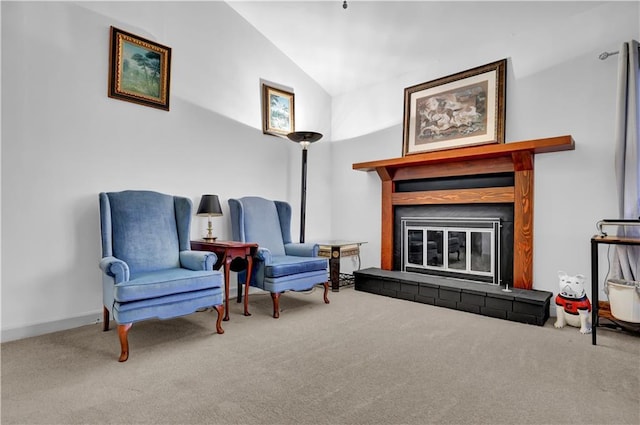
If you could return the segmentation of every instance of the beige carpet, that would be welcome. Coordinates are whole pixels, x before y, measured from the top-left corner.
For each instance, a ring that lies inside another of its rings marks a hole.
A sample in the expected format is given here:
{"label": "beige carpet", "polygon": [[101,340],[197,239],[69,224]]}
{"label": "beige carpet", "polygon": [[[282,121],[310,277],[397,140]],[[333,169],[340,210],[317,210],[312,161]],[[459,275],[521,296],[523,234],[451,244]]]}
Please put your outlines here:
{"label": "beige carpet", "polygon": [[281,299],[282,315],[277,321],[270,317],[271,301],[267,294],[251,295],[250,304],[253,317],[243,317],[241,305],[232,302],[231,321],[224,323],[225,335],[215,335],[212,311],[167,321],[152,321],[135,324],[130,333],[131,354],[127,363],[118,363],[119,346],[116,331],[102,332],[100,324],[2,344],[2,424],[86,424],[103,423],[126,424],[569,424],[640,424],[640,338],[600,328],[598,346],[592,346],[590,336],[581,335],[576,328],[555,329],[550,319],[544,327],[522,324],[355,291],[344,287],[337,293],[330,293],[331,305],[323,304],[320,289],[310,294],[285,294]]}

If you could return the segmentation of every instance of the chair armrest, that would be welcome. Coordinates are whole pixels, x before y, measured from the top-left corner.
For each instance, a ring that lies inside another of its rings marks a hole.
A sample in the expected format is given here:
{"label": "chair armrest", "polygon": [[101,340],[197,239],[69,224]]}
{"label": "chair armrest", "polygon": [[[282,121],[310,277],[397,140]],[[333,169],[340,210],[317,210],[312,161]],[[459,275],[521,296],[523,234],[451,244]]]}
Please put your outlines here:
{"label": "chair armrest", "polygon": [[263,247],[259,247],[255,255],[258,260],[263,261],[266,265],[270,265],[272,262],[272,255],[269,249]]}
{"label": "chair armrest", "polygon": [[217,256],[214,252],[202,251],[186,250],[180,252],[180,262],[182,267],[187,269],[194,270],[212,270],[217,261]]}
{"label": "chair armrest", "polygon": [[103,273],[109,276],[114,277],[116,284],[122,282],[129,281],[130,277],[130,273],[129,266],[123,261],[116,258],[112,256],[102,258],[99,265]]}
{"label": "chair armrest", "polygon": [[304,257],[314,257],[318,256],[319,250],[319,245],[315,243],[290,243],[285,245],[285,253],[288,255]]}

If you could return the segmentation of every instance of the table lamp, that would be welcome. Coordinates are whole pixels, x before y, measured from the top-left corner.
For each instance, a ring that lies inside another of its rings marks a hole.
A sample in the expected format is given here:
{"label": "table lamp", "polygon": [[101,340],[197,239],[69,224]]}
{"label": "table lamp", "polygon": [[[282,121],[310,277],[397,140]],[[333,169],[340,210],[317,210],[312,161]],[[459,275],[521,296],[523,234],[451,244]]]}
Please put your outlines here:
{"label": "table lamp", "polygon": [[216,237],[213,236],[212,231],[212,224],[211,217],[216,216],[223,216],[218,196],[216,195],[206,194],[202,195],[201,199],[196,215],[199,216],[204,216],[208,217],[208,225],[207,229],[208,231],[207,235],[202,238],[206,241],[215,241]]}
{"label": "table lamp", "polygon": [[310,144],[319,140],[324,136],[321,134],[316,132],[306,131],[298,131],[287,134],[287,137],[292,141],[300,144],[302,148],[302,162],[301,185],[301,208],[300,231],[300,243],[305,243],[305,226],[306,204],[307,178],[307,152]]}

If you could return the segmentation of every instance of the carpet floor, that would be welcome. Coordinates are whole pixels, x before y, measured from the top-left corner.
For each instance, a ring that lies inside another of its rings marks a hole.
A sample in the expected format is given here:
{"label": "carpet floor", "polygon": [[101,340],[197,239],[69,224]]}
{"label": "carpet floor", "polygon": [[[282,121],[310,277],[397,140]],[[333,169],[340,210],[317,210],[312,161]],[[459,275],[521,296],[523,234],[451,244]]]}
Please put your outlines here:
{"label": "carpet floor", "polygon": [[6,343],[1,346],[1,424],[640,424],[640,337],[600,328],[597,347],[591,345],[591,336],[580,334],[577,328],[554,329],[552,317],[544,326],[528,325],[360,292],[348,287],[330,295],[331,305],[323,304],[321,289],[310,293],[285,293],[281,298],[281,317],[272,319],[270,295],[262,293],[250,295],[251,317],[242,316],[242,304],[231,301],[230,322],[223,322],[225,335],[215,334],[215,312],[206,311],[167,321],[149,321],[135,324],[130,331],[130,356],[128,362],[118,364],[119,344],[115,329],[103,333],[101,323]]}

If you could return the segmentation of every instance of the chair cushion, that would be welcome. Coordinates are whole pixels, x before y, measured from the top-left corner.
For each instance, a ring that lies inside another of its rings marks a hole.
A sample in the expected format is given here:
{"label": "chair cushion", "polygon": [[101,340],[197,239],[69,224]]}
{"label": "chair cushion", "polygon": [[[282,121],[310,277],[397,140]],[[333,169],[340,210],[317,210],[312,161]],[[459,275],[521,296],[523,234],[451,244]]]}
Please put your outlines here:
{"label": "chair cushion", "polygon": [[323,270],[275,278],[266,278],[260,287],[262,289],[269,292],[279,293],[290,290],[297,291],[301,291],[310,289],[318,284],[326,283],[329,280],[328,271]]}
{"label": "chair cushion", "polygon": [[170,295],[163,297],[142,300],[125,303],[115,303],[112,311],[114,319],[119,324],[126,323],[130,323],[153,318],[166,319],[190,314],[201,308],[221,305],[224,300],[224,294],[222,288],[213,288],[197,291]]}
{"label": "chair cushion", "polygon": [[165,305],[169,306],[172,304],[188,300],[194,300],[205,297],[213,297],[218,296],[222,297],[219,303],[222,303],[224,296],[221,288],[211,288],[206,290],[188,292],[186,293],[173,294],[162,297],[140,300],[122,303],[116,303],[114,307],[120,312],[131,311],[141,308],[150,307],[156,307]]}
{"label": "chair cushion", "polygon": [[271,264],[265,266],[265,276],[268,278],[273,278],[316,271],[326,271],[328,267],[328,261],[326,258],[316,257],[279,256],[278,256],[273,256]]}
{"label": "chair cushion", "polygon": [[136,274],[132,274],[130,281],[119,283],[114,286],[114,297],[117,302],[127,302],[152,298],[160,297],[168,295],[195,291],[223,286],[223,279],[221,271],[194,271],[181,268],[173,268],[156,271]]}

